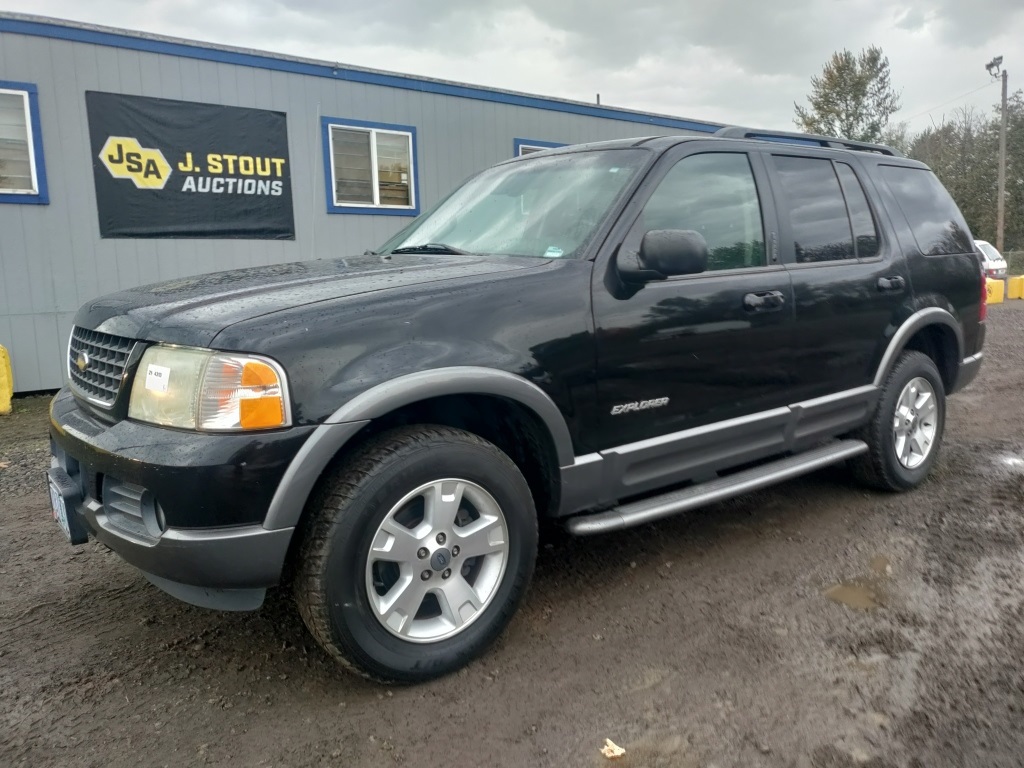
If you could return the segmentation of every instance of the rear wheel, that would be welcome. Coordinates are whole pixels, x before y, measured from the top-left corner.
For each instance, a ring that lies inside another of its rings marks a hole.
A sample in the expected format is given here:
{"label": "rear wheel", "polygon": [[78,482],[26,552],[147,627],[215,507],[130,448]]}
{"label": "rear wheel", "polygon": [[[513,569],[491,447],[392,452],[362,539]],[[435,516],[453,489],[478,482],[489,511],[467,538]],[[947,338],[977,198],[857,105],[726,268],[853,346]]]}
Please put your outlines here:
{"label": "rear wheel", "polygon": [[856,435],[868,443],[869,452],[853,461],[854,476],[866,484],[879,489],[898,491],[915,487],[924,480],[937,459],[944,427],[945,409],[945,390],[938,370],[931,358],[921,352],[909,351],[901,355],[887,378],[871,422]]}
{"label": "rear wheel", "polygon": [[518,606],[533,571],[537,545],[537,519],[530,490],[515,464],[494,445],[468,432],[446,427],[423,426],[392,430],[374,438],[324,480],[312,502],[313,518],[302,543],[295,587],[301,616],[318,642],[335,657],[367,677],[384,681],[416,682],[452,672],[480,654],[505,627]]}

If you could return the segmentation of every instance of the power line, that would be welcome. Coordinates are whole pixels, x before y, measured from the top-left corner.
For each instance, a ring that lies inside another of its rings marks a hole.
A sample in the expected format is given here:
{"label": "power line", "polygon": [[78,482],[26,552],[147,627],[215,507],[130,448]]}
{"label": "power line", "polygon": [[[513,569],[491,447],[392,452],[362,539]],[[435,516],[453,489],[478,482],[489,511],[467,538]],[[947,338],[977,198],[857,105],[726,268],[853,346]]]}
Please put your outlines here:
{"label": "power line", "polygon": [[921,116],[928,114],[942,107],[962,99],[995,84],[996,80],[992,80],[984,85],[954,98],[904,119],[905,121],[909,121]]}

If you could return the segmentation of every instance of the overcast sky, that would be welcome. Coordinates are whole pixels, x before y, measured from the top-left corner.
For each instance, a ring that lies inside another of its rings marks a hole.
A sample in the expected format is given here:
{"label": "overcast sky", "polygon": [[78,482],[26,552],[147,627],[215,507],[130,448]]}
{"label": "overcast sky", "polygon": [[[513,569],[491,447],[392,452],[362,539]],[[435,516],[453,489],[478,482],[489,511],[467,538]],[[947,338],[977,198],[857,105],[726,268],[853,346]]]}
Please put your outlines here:
{"label": "overcast sky", "polygon": [[714,0],[700,3],[665,0],[531,0],[515,3],[486,0],[375,0],[0,0],[0,9],[51,16],[546,95],[592,102],[598,92],[604,104],[707,120],[792,130],[793,101],[804,102],[811,80],[834,50],[880,45],[890,60],[894,85],[902,91],[903,108],[898,117],[916,131],[966,105],[987,112],[1000,96],[983,67],[994,55],[1004,55],[1012,91],[1024,87],[1024,2],[1020,0],[771,0]]}

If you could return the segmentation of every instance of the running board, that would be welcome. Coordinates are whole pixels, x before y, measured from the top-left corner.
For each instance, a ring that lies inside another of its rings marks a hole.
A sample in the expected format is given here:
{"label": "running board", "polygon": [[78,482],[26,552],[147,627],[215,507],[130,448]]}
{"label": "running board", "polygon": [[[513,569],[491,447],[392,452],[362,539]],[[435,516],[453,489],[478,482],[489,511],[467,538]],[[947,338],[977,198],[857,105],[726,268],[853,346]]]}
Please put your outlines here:
{"label": "running board", "polygon": [[730,475],[672,492],[634,502],[602,512],[571,517],[566,524],[570,533],[579,536],[598,534],[650,523],[666,517],[737,496],[794,478],[867,452],[868,446],[863,441],[850,439],[839,441]]}

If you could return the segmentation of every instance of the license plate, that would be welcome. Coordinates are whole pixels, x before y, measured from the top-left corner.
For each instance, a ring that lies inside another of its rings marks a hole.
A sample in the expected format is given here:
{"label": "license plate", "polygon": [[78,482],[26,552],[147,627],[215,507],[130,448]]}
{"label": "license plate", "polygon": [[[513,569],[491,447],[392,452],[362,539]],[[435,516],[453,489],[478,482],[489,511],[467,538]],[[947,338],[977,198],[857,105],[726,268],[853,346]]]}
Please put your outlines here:
{"label": "license plate", "polygon": [[52,511],[54,519],[58,522],[69,542],[71,541],[71,534],[65,500],[59,489],[51,478],[47,477]]}

